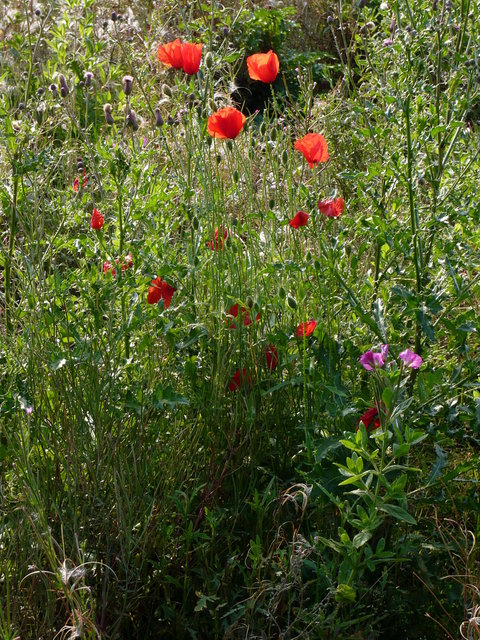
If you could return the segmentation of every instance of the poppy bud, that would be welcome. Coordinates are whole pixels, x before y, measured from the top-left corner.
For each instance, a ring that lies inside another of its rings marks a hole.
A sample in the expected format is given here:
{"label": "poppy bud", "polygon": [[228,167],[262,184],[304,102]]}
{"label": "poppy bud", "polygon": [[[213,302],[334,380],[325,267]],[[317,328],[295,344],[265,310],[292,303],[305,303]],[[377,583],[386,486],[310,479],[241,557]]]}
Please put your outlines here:
{"label": "poppy bud", "polygon": [[132,127],[134,131],[137,131],[139,127],[138,124],[135,113],[134,111],[130,109],[127,114],[126,121],[127,125]]}
{"label": "poppy bud", "polygon": [[265,135],[266,129],[266,125],[264,121],[262,121],[261,125],[260,123],[259,131],[262,136]]}
{"label": "poppy bud", "polygon": [[235,183],[238,183],[239,179],[239,174],[237,170],[236,169],[233,173],[233,178]]}
{"label": "poppy bud", "polygon": [[227,143],[227,147],[231,152],[233,149],[233,142],[230,140],[228,140]]}
{"label": "poppy bud", "polygon": [[172,96],[172,92],[170,86],[166,84],[163,84],[162,87],[162,94],[167,97],[171,98]]}
{"label": "poppy bud", "polygon": [[90,87],[92,83],[93,74],[91,71],[87,71],[84,75],[85,79],[85,85],[86,87]]}
{"label": "poppy bud", "polygon": [[221,160],[222,162],[222,157],[219,153],[216,157],[217,164],[220,164]]}
{"label": "poppy bud", "polygon": [[285,299],[286,295],[286,293],[285,289],[281,286],[278,291],[278,294],[281,299]]}
{"label": "poppy bud", "polygon": [[114,22],[116,22],[118,18],[118,16],[116,12],[114,10],[111,14],[111,20]]}
{"label": "poppy bud", "polygon": [[285,150],[284,150],[281,157],[282,161],[282,162],[284,165],[288,165],[289,157],[288,152]]}
{"label": "poppy bud", "polygon": [[289,295],[287,298],[287,303],[290,308],[294,310],[297,308],[297,303],[295,299],[291,296]]}
{"label": "poppy bud", "polygon": [[273,209],[275,205],[275,201],[274,199],[270,199],[269,202],[269,208],[272,209]]}
{"label": "poppy bud", "polygon": [[105,119],[107,125],[110,125],[114,124],[114,120],[112,115],[111,112],[111,105],[108,103],[106,103],[103,108]]}
{"label": "poppy bud", "polygon": [[273,128],[270,133],[270,140],[272,141],[276,141],[277,137],[277,132],[275,128]]}
{"label": "poppy bud", "polygon": [[314,265],[316,271],[320,271],[321,267],[320,262],[317,260],[315,260]]}
{"label": "poppy bud", "polygon": [[210,69],[213,67],[214,61],[212,53],[210,51],[206,54],[205,59],[205,64],[208,69]]}
{"label": "poppy bud", "polygon": [[125,95],[129,96],[131,94],[133,85],[133,77],[129,75],[125,75],[123,78],[123,90],[125,94]]}
{"label": "poppy bud", "polygon": [[251,296],[247,296],[246,301],[247,305],[250,309],[253,308],[254,304],[253,298]]}
{"label": "poppy bud", "polygon": [[162,118],[161,112],[159,108],[156,108],[155,111],[155,123],[158,128],[164,124],[163,116]]}
{"label": "poppy bud", "polygon": [[309,262],[312,260],[312,255],[310,251],[308,251],[306,255],[306,259],[308,263]]}
{"label": "poppy bud", "polygon": [[60,93],[63,98],[64,98],[68,95],[69,91],[69,89],[64,75],[63,74],[59,74]]}
{"label": "poppy bud", "polygon": [[198,230],[199,226],[199,222],[197,217],[194,217],[192,221],[193,226],[195,230]]}

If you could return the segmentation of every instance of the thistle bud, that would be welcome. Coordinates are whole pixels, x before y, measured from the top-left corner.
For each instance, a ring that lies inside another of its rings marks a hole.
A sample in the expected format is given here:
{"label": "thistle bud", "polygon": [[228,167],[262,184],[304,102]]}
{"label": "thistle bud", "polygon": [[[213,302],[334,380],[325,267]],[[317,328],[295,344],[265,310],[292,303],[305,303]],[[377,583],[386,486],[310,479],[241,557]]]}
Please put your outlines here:
{"label": "thistle bud", "polygon": [[118,18],[118,16],[116,12],[114,10],[111,14],[111,20],[114,22],[116,22]]}
{"label": "thistle bud", "polygon": [[85,168],[82,158],[77,158],[77,171],[83,171]]}
{"label": "thistle bud", "polygon": [[42,16],[41,15],[41,10],[37,8],[35,11],[35,15],[38,17]]}
{"label": "thistle bud", "polygon": [[210,69],[213,67],[214,61],[212,53],[209,51],[206,55],[205,60],[205,64],[208,69]]}
{"label": "thistle bud", "polygon": [[228,26],[224,26],[222,29],[222,34],[224,38],[227,38],[230,32],[230,30]]}
{"label": "thistle bud", "polygon": [[327,24],[332,24],[334,20],[334,19],[330,14],[327,18]]}
{"label": "thistle bud", "polygon": [[161,112],[159,108],[156,108],[155,111],[155,123],[158,128],[164,124],[163,116],[162,118]]}
{"label": "thistle bud", "polygon": [[170,86],[166,84],[163,84],[162,87],[162,94],[167,97],[171,98],[172,96],[172,92]]}
{"label": "thistle bud", "polygon": [[89,87],[92,85],[93,73],[90,71],[86,71],[84,75],[85,82],[85,86],[88,87]]}
{"label": "thistle bud", "polygon": [[36,94],[40,97],[41,96],[44,94],[44,89],[43,87],[39,87],[37,90]]}
{"label": "thistle bud", "polygon": [[139,127],[136,116],[135,112],[133,110],[129,109],[127,113],[126,120],[126,122],[127,126],[131,126],[133,130],[133,131],[137,131]]}
{"label": "thistle bud", "polygon": [[114,120],[111,111],[111,105],[108,103],[106,103],[103,108],[105,119],[107,125],[112,125],[114,124]]}
{"label": "thistle bud", "polygon": [[64,98],[69,94],[69,89],[64,75],[63,74],[59,74],[60,93],[63,99]]}
{"label": "thistle bud", "polygon": [[49,89],[51,92],[53,97],[57,97],[58,96],[58,92],[57,85],[53,83],[51,85],[50,83]]}
{"label": "thistle bud", "polygon": [[129,96],[132,92],[133,82],[133,77],[129,75],[125,75],[123,78],[123,90],[125,94],[125,95]]}

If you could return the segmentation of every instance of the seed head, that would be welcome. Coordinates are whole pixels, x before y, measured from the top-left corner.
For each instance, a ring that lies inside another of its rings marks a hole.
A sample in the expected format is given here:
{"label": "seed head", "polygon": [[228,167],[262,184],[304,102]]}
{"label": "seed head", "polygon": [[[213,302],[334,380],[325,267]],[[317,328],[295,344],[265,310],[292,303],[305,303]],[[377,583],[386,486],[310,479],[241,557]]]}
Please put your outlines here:
{"label": "seed head", "polygon": [[125,75],[123,78],[123,88],[125,95],[129,96],[131,94],[133,86],[133,77],[129,75]]}

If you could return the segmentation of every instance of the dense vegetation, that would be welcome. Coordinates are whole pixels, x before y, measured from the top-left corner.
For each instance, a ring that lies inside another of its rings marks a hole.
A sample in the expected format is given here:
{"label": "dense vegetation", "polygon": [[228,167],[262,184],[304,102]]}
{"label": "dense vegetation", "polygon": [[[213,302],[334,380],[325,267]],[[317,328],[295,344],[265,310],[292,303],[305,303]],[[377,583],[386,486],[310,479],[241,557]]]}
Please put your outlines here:
{"label": "dense vegetation", "polygon": [[[107,5],[91,0],[56,0],[46,3],[8,3],[1,20],[0,169],[1,224],[0,285],[0,639],[313,638],[480,638],[479,504],[480,386],[480,197],[480,6],[473,0],[383,0],[249,3],[158,0],[156,5]],[[271,56],[267,76],[254,80],[246,57],[271,50],[279,57],[279,74]]]}

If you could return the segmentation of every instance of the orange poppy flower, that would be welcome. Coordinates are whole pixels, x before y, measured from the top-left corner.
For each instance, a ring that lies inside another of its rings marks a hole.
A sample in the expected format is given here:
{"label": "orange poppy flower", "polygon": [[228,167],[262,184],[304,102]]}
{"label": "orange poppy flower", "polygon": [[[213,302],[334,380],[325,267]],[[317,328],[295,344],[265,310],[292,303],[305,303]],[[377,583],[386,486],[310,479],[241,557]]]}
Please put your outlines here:
{"label": "orange poppy flower", "polygon": [[251,79],[260,81],[266,83],[271,83],[275,81],[279,70],[279,60],[277,55],[271,50],[269,52],[253,54],[247,58],[247,62],[248,72]]}
{"label": "orange poppy flower", "polygon": [[314,331],[317,325],[316,321],[315,320],[311,320],[308,322],[302,323],[297,327],[296,331],[296,335],[299,337],[306,337],[311,335]]}
{"label": "orange poppy flower", "polygon": [[289,225],[293,228],[296,229],[300,227],[306,226],[309,218],[309,216],[306,212],[302,211],[300,211],[289,221]]}
{"label": "orange poppy flower", "polygon": [[183,68],[185,72],[190,75],[193,75],[197,73],[199,69],[202,51],[202,44],[188,43],[182,44]]}
{"label": "orange poppy flower", "polygon": [[312,168],[318,163],[327,161],[329,157],[328,152],[328,146],[326,140],[321,134],[314,133],[310,133],[295,142],[294,148],[302,153],[307,161],[310,168]]}
{"label": "orange poppy flower", "polygon": [[164,45],[159,45],[157,54],[158,58],[165,66],[174,68],[175,69],[179,69],[183,67],[183,56],[181,40],[177,39],[172,42],[167,43]]}
{"label": "orange poppy flower", "polygon": [[338,218],[343,212],[345,207],[345,202],[341,197],[336,200],[331,199],[323,201],[319,201],[318,204],[319,211],[328,217]]}
{"label": "orange poppy flower", "polygon": [[147,298],[147,304],[157,304],[162,298],[164,303],[164,309],[168,309],[171,303],[172,297],[176,290],[173,286],[164,281],[159,277],[155,278],[157,279],[152,280],[151,286],[149,288]]}
{"label": "orange poppy flower", "polygon": [[238,110],[232,107],[226,107],[217,111],[208,118],[207,127],[208,133],[215,138],[224,139],[232,139],[236,138],[243,128],[247,118]]}
{"label": "orange poppy flower", "polygon": [[[73,183],[73,188],[74,192],[78,192],[80,186],[80,182],[78,177],[76,177]],[[87,184],[86,170],[84,168],[83,173],[83,186],[84,188]]]}
{"label": "orange poppy flower", "polygon": [[103,227],[104,221],[103,217],[100,213],[95,207],[94,209],[91,217],[90,226],[92,229],[99,230]]}

